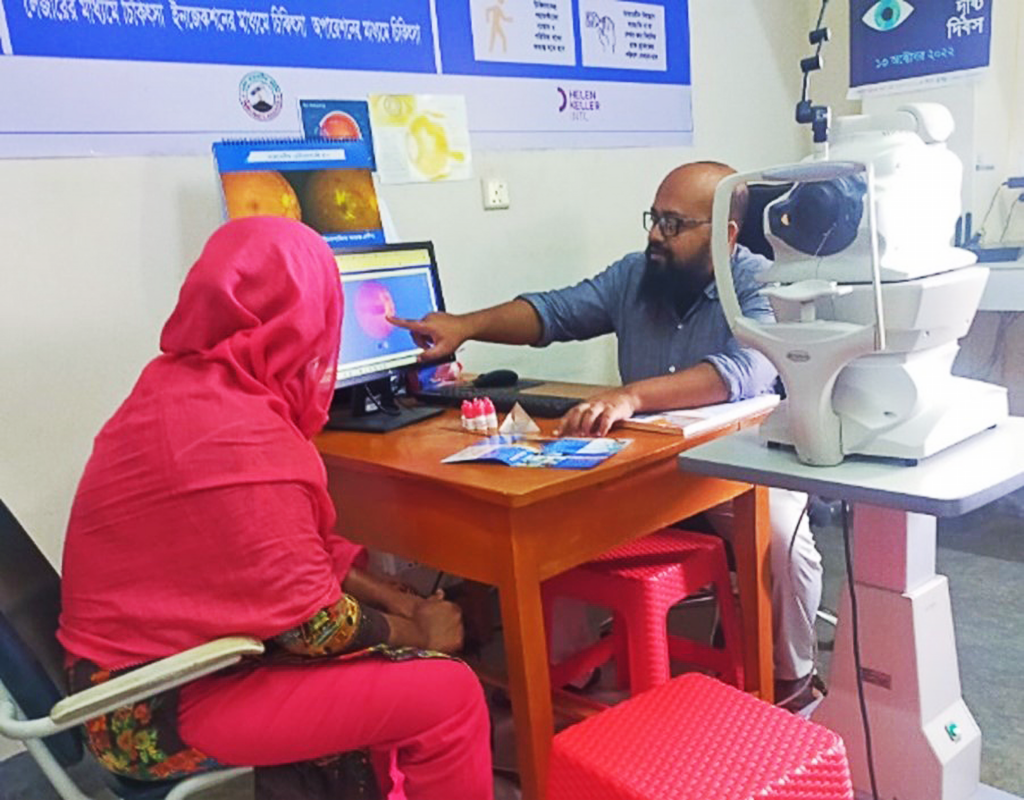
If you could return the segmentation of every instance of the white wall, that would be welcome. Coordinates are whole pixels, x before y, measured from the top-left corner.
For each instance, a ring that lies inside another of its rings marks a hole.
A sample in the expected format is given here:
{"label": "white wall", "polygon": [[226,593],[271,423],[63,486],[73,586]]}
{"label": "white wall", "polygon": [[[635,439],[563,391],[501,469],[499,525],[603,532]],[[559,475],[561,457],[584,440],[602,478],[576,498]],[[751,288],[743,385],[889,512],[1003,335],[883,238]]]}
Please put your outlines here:
{"label": "white wall", "polygon": [[[975,97],[976,148],[974,161],[977,169],[975,179],[974,213],[979,223],[997,186],[1009,176],[1024,176],[1024,2],[1017,2],[998,2],[993,7],[992,67],[977,86]],[[998,237],[1002,231],[1002,222],[1010,212],[1010,205],[1021,192],[1004,190],[998,195],[996,208],[988,225],[986,242]],[[1024,205],[1018,204],[1006,235],[1006,240],[1024,243]]]}
{"label": "white wall", "polygon": [[[0,496],[28,528],[56,564],[73,491],[96,431],[130,389],[141,367],[155,354],[159,330],[174,304],[182,276],[221,217],[210,158],[0,161],[0,377]],[[789,0],[690,0],[696,136],[693,148],[556,152],[474,153],[478,175],[497,174],[509,181],[513,206],[508,211],[482,212],[479,182],[387,187],[381,191],[403,236],[435,240],[449,308],[461,311],[502,301],[521,291],[558,286],[581,279],[645,242],[640,220],[662,175],[678,163],[697,158],[726,159],[742,169],[801,157],[807,136],[791,121],[799,87],[798,59],[807,53],[808,3]],[[535,350],[469,345],[462,358],[472,370],[507,365],[529,375],[596,381],[615,380],[614,348],[609,340]]]}

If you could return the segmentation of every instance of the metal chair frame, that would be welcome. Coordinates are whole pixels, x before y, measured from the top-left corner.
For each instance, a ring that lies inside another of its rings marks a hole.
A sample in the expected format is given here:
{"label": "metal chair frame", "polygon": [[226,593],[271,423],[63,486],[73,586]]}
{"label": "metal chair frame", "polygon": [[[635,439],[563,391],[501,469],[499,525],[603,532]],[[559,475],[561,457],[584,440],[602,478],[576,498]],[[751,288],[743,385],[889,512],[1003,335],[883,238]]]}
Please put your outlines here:
{"label": "metal chair frame", "polygon": [[[85,748],[62,732],[74,730],[88,720],[155,695],[240,662],[242,658],[262,654],[265,646],[258,639],[242,636],[221,638],[151,663],[80,692],[68,695],[62,691],[62,654],[55,638],[59,613],[59,577],[4,503],[0,503],[0,590],[0,736],[21,741],[62,800],[94,800],[82,792],[66,770],[80,761]],[[182,779],[154,782],[128,781],[105,771],[111,790],[122,800],[179,800],[252,771],[248,766],[203,773]]]}

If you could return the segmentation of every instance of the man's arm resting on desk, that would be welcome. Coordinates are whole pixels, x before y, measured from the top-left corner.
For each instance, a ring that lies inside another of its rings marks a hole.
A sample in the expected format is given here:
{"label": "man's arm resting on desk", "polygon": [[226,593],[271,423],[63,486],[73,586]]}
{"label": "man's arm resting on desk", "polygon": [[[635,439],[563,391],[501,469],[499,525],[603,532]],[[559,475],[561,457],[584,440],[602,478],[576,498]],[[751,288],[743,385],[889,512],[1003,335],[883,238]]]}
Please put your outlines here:
{"label": "man's arm resting on desk", "polygon": [[419,321],[393,317],[387,318],[394,324],[410,330],[414,338],[426,350],[420,355],[420,360],[434,360],[452,354],[464,341],[473,340],[505,344],[536,344],[542,336],[542,324],[539,316],[531,304],[520,298],[493,307],[465,314],[431,313]]}
{"label": "man's arm resting on desk", "polygon": [[677,373],[638,381],[619,388],[596,394],[569,411],[557,425],[556,436],[606,435],[614,423],[640,413],[675,408],[699,406],[729,401],[729,388],[715,367],[708,363],[704,362]]}

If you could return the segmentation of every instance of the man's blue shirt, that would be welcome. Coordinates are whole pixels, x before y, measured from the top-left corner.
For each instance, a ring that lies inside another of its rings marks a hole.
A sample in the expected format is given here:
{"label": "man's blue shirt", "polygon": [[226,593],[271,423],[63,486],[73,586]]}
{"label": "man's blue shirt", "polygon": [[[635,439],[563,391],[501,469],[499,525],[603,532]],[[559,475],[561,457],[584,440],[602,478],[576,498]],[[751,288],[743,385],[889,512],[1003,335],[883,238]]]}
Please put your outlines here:
{"label": "man's blue shirt", "polygon": [[[728,387],[730,402],[772,391],[777,371],[764,355],[737,342],[728,327],[714,282],[710,283],[683,316],[640,297],[639,290],[646,257],[640,252],[629,254],[594,277],[564,289],[520,295],[536,309],[544,328],[538,347],[557,341],[583,340],[609,333],[617,334],[619,375],[624,384],[652,377],[671,374],[705,361],[713,365]],[[757,293],[764,284],[757,278],[772,262],[737,244],[731,263],[736,290],[744,315],[767,322],[774,319],[768,300]]]}

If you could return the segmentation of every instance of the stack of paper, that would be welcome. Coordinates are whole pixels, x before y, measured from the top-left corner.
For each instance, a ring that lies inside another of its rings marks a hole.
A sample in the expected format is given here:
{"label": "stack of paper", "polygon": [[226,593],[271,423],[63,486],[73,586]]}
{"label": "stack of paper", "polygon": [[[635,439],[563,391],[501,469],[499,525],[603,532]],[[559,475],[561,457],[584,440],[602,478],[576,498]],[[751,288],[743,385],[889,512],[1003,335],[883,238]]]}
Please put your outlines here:
{"label": "stack of paper", "polygon": [[637,415],[622,423],[623,427],[675,434],[691,438],[729,425],[740,420],[760,414],[773,408],[779,403],[780,397],[774,394],[769,394],[741,401],[660,412],[655,414]]}

